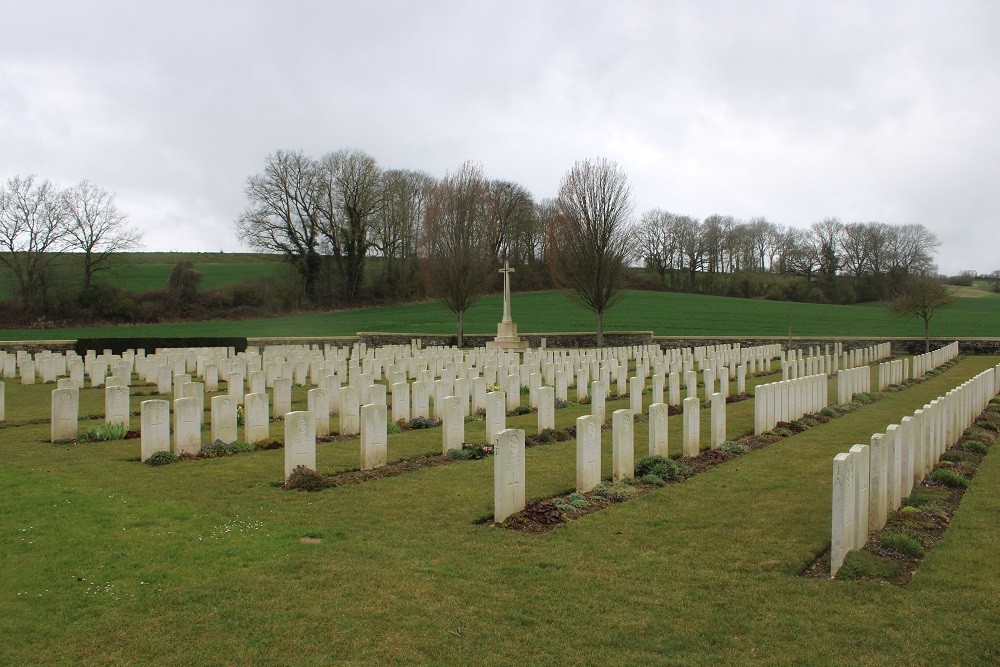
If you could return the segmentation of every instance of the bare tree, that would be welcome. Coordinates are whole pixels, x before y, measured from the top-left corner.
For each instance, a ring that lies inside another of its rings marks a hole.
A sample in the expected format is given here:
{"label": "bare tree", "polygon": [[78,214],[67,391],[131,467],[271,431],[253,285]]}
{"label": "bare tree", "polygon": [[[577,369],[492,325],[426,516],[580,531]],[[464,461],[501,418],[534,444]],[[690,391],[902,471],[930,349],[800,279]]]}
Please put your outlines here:
{"label": "bare tree", "polygon": [[494,231],[493,246],[498,257],[511,257],[520,260],[515,253],[517,242],[524,231],[532,228],[534,221],[534,202],[530,193],[521,185],[509,181],[495,180],[489,184],[488,211]]}
{"label": "bare tree", "polygon": [[389,170],[382,173],[382,206],[376,215],[372,231],[372,245],[382,257],[384,263],[383,280],[385,291],[401,295],[410,294],[405,289],[416,268],[417,248],[420,229],[424,216],[429,192],[436,181],[431,176],[423,172],[404,170]]}
{"label": "bare tree", "polygon": [[668,219],[669,213],[657,208],[643,213],[639,223],[636,227],[635,234],[637,243],[635,247],[635,258],[641,261],[659,277],[661,283],[666,284],[666,275],[672,264],[674,251],[668,229]]}
{"label": "bare tree", "polygon": [[301,152],[279,150],[267,157],[263,171],[247,178],[245,191],[250,206],[238,216],[236,229],[245,242],[254,249],[282,254],[299,274],[306,297],[315,301],[321,264],[319,251],[321,210],[317,195],[320,191],[318,171],[315,162]]}
{"label": "bare tree", "polygon": [[57,257],[67,250],[67,216],[63,199],[55,186],[48,180],[39,181],[33,174],[26,177],[17,176],[9,179],[0,192],[0,262],[13,273],[18,285],[22,309],[29,311],[34,307],[37,294],[45,297],[44,282],[45,274]]}
{"label": "bare tree", "polygon": [[619,301],[626,281],[629,254],[628,241],[633,208],[627,175],[617,164],[604,158],[593,160],[578,161],[562,180],[557,198],[557,213],[547,233],[547,255],[556,283],[571,290],[576,300],[594,312],[598,347],[603,345],[603,319],[605,311]]}
{"label": "bare tree", "polygon": [[464,345],[464,314],[481,296],[488,292],[494,283],[498,264],[494,245],[495,235],[489,210],[490,188],[481,168],[474,163],[466,162],[454,173],[447,174],[430,192],[422,231],[421,252],[421,267],[429,293],[441,297],[448,308],[455,313],[458,345]]}
{"label": "bare tree", "polygon": [[349,300],[356,299],[364,285],[365,273],[365,260],[372,243],[372,230],[383,204],[382,174],[374,157],[360,150],[344,149],[324,156],[320,161],[321,185],[318,198],[323,216],[320,230],[328,242],[338,269],[342,295]]}
{"label": "bare tree", "polygon": [[84,180],[76,186],[62,192],[64,206],[68,217],[67,239],[69,250],[83,252],[84,291],[89,290],[94,274],[110,268],[113,254],[134,250],[141,247],[142,232],[127,225],[127,215],[117,209],[114,194]]}
{"label": "bare tree", "polygon": [[952,292],[948,287],[937,280],[928,276],[914,276],[901,286],[897,288],[885,302],[888,311],[893,315],[909,319],[919,317],[924,324],[925,351],[930,352],[929,333],[929,322],[938,309],[955,304],[955,298]]}

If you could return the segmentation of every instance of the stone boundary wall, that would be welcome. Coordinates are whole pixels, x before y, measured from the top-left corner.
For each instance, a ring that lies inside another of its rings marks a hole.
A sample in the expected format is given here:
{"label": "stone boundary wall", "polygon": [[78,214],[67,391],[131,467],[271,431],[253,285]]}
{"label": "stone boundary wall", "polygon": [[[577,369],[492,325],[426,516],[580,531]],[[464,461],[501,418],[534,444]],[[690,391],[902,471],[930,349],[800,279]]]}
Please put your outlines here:
{"label": "stone boundary wall", "polygon": [[[403,333],[360,332],[355,336],[273,337],[246,338],[249,346],[282,345],[332,345],[347,346],[363,341],[370,346],[410,343],[411,339],[420,338],[424,347],[456,345],[456,336]],[[693,347],[739,343],[744,347],[778,344],[787,349],[789,337],[653,336],[652,332],[632,332],[605,332],[605,346],[623,346],[657,344],[664,348]],[[791,344],[794,349],[837,343],[861,347],[887,342],[891,343],[893,354],[922,354],[924,350],[924,338],[792,337]],[[521,333],[532,348],[538,348],[544,336],[547,348],[574,348],[595,347],[596,334],[584,332]],[[948,338],[930,338],[932,350],[958,340],[961,354],[978,355],[1000,355],[1000,338]],[[75,340],[0,341],[0,350],[14,352],[22,350],[34,353],[42,350],[63,351],[74,349]],[[473,334],[465,336],[467,347],[484,346],[494,335]]]}
{"label": "stone boundary wall", "polygon": [[[786,349],[790,346],[794,349],[838,343],[855,347],[865,347],[887,342],[891,344],[891,354],[922,354],[926,351],[924,338],[845,337],[758,337],[726,337],[722,336],[702,337],[677,337],[655,336],[652,341],[664,348],[683,347],[692,347],[738,343],[745,347],[779,344]],[[931,337],[930,342],[931,350],[938,349],[958,340],[961,354],[982,355],[1000,355],[1000,338],[991,338]]]}

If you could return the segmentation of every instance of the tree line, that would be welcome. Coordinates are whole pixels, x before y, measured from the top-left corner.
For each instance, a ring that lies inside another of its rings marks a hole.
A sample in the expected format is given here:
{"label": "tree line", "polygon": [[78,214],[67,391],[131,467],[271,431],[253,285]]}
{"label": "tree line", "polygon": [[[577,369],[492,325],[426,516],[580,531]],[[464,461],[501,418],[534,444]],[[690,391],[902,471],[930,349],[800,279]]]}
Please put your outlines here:
{"label": "tree line", "polygon": [[[879,222],[842,222],[836,218],[828,218],[805,229],[777,225],[760,216],[744,221],[729,216],[713,215],[700,221],[692,217],[654,209],[643,214],[636,230],[640,260],[663,284],[676,289],[722,293],[748,297],[792,298],[796,300],[850,303],[883,299],[911,276],[934,274],[933,255],[941,244],[936,236],[920,224],[891,225]],[[803,279],[788,283],[768,282],[754,278],[765,274],[788,276]]]}
{"label": "tree line", "polygon": [[[85,305],[100,290],[93,279],[113,266],[112,259],[118,253],[138,249],[141,245],[142,234],[128,224],[126,215],[118,209],[113,193],[85,180],[74,186],[64,188],[47,179],[30,176],[14,176],[0,187],[0,265],[5,267],[16,283],[16,298],[21,312],[30,314],[52,312],[55,300],[71,295]],[[53,267],[60,257],[68,253],[81,254],[78,289],[71,288],[66,282],[54,280]]]}
{"label": "tree line", "polygon": [[847,303],[886,299],[912,276],[934,274],[933,255],[941,242],[921,224],[845,223],[833,217],[804,228],[778,226],[761,217],[744,220],[718,214],[700,219],[653,208],[636,220],[628,176],[618,164],[602,158],[578,161],[565,173],[555,198],[536,200],[522,184],[488,177],[481,165],[468,161],[439,179],[423,171],[384,168],[363,150],[341,149],[316,158],[299,151],[277,150],[265,158],[263,168],[245,179],[246,206],[236,217],[234,228],[240,240],[252,249],[282,256],[293,280],[252,280],[205,294],[198,289],[200,275],[189,261],[176,265],[165,290],[138,296],[127,295],[93,278],[112,266],[114,255],[139,247],[141,236],[115,204],[115,195],[86,181],[67,189],[33,176],[10,178],[0,192],[0,261],[16,279],[19,309],[25,313],[52,312],[52,265],[61,254],[81,254],[79,304],[112,294],[120,305],[96,311],[95,318],[146,321],[168,318],[255,315],[298,308],[329,308],[437,297],[455,312],[458,335],[462,336],[464,314],[481,295],[500,289],[499,267],[506,258],[517,269],[515,290],[562,288],[594,313],[597,332],[603,331],[603,315],[627,286],[761,298]]}

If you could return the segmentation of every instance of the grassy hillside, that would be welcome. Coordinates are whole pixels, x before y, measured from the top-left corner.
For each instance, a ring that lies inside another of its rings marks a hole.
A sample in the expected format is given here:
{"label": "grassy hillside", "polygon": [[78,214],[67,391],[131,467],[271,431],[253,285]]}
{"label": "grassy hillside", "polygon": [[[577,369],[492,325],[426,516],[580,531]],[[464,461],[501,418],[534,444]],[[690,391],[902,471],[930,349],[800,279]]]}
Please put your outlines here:
{"label": "grassy hillside", "polygon": [[[781,302],[658,292],[628,291],[622,301],[605,315],[605,330],[651,330],[657,335],[709,335],[787,336],[790,329],[793,336],[922,336],[922,323],[892,318],[880,305],[846,306]],[[300,336],[351,335],[359,331],[453,333],[455,316],[437,301],[388,307],[369,308],[240,321],[218,321],[149,325],[36,330],[26,329],[0,330],[0,339],[68,339],[82,337],[120,335],[215,336]],[[594,320],[590,312],[574,304],[561,292],[515,293],[512,297],[512,314],[521,332],[594,331]],[[956,305],[942,311],[932,320],[933,336],[1000,336],[1000,297],[959,298]],[[490,296],[483,299],[465,315],[467,333],[493,333],[501,314],[501,296]]]}
{"label": "grassy hillside", "polygon": [[[283,266],[277,256],[246,253],[125,253],[115,259],[114,268],[96,274],[97,281],[112,284],[128,292],[140,293],[152,288],[165,289],[171,268],[180,260],[194,261],[195,269],[203,273],[204,277],[200,286],[204,290],[209,290],[246,279],[271,276]],[[57,259],[54,270],[59,279],[73,283],[82,280],[81,255],[69,254]],[[7,299],[16,293],[16,283],[9,271],[3,270],[0,274],[0,299]]]}

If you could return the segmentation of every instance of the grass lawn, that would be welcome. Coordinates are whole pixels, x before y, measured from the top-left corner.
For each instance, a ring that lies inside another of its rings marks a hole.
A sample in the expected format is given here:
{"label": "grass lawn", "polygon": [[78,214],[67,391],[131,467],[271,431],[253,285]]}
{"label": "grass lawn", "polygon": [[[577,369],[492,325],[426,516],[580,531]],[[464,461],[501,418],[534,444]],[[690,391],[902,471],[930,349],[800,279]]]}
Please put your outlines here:
{"label": "grass lawn", "polygon": [[[605,315],[605,330],[635,330],[637,321],[657,335],[710,336],[724,330],[730,336],[788,336],[790,323],[792,336],[820,336],[923,337],[922,322],[901,320],[891,317],[880,304],[845,306],[770,301],[645,291],[627,291],[623,300]],[[307,336],[352,335],[360,331],[397,332],[439,334],[455,332],[454,315],[437,301],[239,321],[226,320],[131,326],[87,327],[64,329],[0,329],[0,340],[70,339],[100,336]],[[512,294],[512,314],[521,332],[559,332],[594,331],[594,318],[590,312],[574,304],[560,291],[544,291]],[[931,336],[950,337],[991,337],[1000,335],[1000,297],[988,296],[959,298],[956,305],[938,313],[931,321]],[[481,299],[466,315],[466,333],[494,333],[502,311],[502,297],[495,295]]]}
{"label": "grass lawn", "polygon": [[[0,427],[0,564],[0,664],[324,664],[336,663],[511,664],[996,664],[999,655],[1000,589],[1000,455],[986,456],[943,543],[928,556],[907,590],[883,584],[806,579],[795,574],[830,542],[831,458],[1000,360],[972,356],[931,380],[698,476],[536,536],[475,525],[492,511],[492,459],[463,462],[309,495],[277,489],[284,466],[280,449],[153,468],[128,460],[138,456],[139,440],[58,446],[47,443],[47,416],[50,385],[24,387],[7,380],[7,427]],[[532,447],[526,454],[528,500],[565,492],[575,484],[574,442]],[[440,428],[389,436],[389,460],[440,450]],[[319,445],[318,469],[327,472],[357,467],[357,439]],[[752,400],[729,407],[729,434],[736,437],[753,427]],[[103,412],[100,389],[81,392],[81,416]],[[556,412],[558,427],[569,426],[586,407],[573,405]],[[534,431],[534,415],[508,418],[508,425]],[[680,418],[671,417],[671,451],[679,450]],[[636,428],[636,457],[646,452],[645,428]],[[610,432],[605,432],[603,472],[610,475]],[[481,438],[482,422],[469,422],[467,440]],[[301,543],[302,536],[320,536],[321,544]],[[608,401],[608,414],[628,402]],[[304,390],[297,388],[293,399],[303,405]]]}

